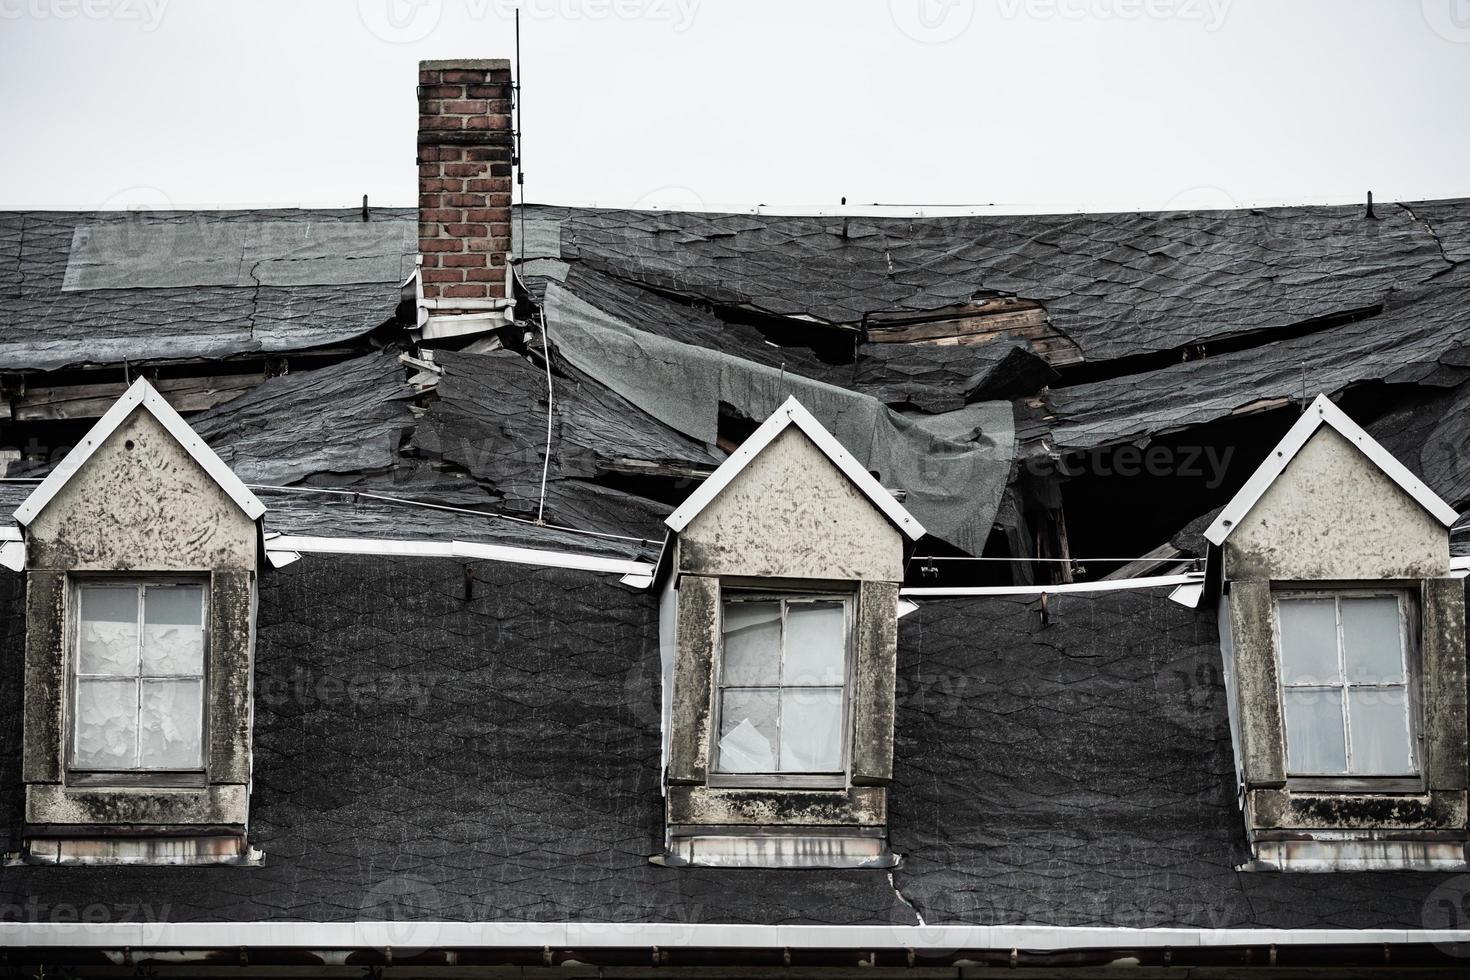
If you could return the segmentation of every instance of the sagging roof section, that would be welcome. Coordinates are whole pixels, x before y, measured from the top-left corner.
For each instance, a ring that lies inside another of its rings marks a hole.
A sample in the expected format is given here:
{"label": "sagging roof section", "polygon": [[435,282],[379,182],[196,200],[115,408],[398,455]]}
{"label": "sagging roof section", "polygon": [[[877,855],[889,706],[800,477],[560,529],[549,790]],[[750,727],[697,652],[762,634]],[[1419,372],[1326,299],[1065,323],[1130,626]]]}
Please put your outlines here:
{"label": "sagging roof section", "polygon": [[1323,394],[1319,394],[1306,411],[1204,533],[1206,538],[1213,545],[1221,545],[1312,436],[1323,426],[1331,427],[1360,450],[1388,477],[1446,527],[1452,526],[1458,517],[1457,511],[1446,503]]}
{"label": "sagging roof section", "polygon": [[93,427],[82,440],[39,485],[14,512],[15,521],[27,526],[134,411],[140,409],[151,414],[251,520],[258,520],[267,509],[222,460],[145,379],[139,378]]}
{"label": "sagging roof section", "polygon": [[902,532],[911,540],[918,540],[925,532],[924,527],[852,457],[850,453],[792,395],[728,458],[698,488],[665,522],[675,532],[682,531],[752,461],[779,435],[792,425],[800,429],[847,478]]}

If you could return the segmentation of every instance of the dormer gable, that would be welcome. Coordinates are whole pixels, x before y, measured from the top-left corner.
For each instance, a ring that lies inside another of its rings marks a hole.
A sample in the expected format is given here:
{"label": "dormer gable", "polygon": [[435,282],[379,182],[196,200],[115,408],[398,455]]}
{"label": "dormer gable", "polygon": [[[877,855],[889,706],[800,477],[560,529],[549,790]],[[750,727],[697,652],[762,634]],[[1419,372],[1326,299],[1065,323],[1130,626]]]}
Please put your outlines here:
{"label": "dormer gable", "polygon": [[1208,529],[1205,537],[1223,550],[1225,579],[1295,580],[1416,579],[1449,575],[1448,529],[1458,514],[1325,396],[1320,394]]}
{"label": "dormer gable", "polygon": [[15,512],[15,520],[25,527],[30,567],[77,570],[254,567],[257,535],[255,523],[266,508],[146,380],[138,379]]}
{"label": "dormer gable", "polygon": [[903,540],[918,540],[925,528],[793,397],[786,400],[665,522],[679,535],[680,572],[777,578],[899,581],[902,577]]}

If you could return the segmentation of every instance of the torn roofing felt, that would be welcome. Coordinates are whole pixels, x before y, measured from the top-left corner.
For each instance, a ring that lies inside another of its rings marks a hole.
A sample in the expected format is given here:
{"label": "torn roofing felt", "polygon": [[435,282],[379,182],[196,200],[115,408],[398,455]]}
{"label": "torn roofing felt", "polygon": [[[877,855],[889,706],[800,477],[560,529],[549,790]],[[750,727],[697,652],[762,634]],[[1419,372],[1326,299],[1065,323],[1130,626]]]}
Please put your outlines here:
{"label": "torn roofing felt", "polygon": [[13,371],[154,360],[207,359],[313,350],[358,339],[394,317],[401,293],[403,259],[414,251],[414,209],[379,209],[365,226],[358,211],[277,211],[120,213],[14,212],[0,214],[0,364]]}
{"label": "torn roofing felt", "polygon": [[[800,217],[534,208],[532,215],[561,222],[562,259],[697,301],[851,326],[893,311],[937,311],[990,297],[1011,296],[1040,302],[1052,327],[1093,361],[1179,348],[1213,338],[1272,330],[1380,302],[1390,288],[1420,284],[1446,269],[1446,258],[1432,228],[1414,214],[1465,210],[1450,202],[1428,206],[1380,205],[1378,220],[1365,219],[1362,206],[1085,215],[947,217],[939,218]],[[1450,234],[1464,229],[1446,218],[1441,223]]]}
{"label": "torn roofing felt", "polygon": [[[546,512],[548,519],[652,539],[662,537],[662,521],[672,507],[594,482],[606,477],[660,474],[693,485],[722,460],[703,444],[645,414],[593,380],[563,374],[553,379],[551,458],[547,467]],[[485,354],[439,352],[435,360],[445,368],[433,402],[413,438],[413,449],[423,457],[441,459],[468,471],[498,495],[501,509],[536,517],[547,437],[546,372],[517,354],[503,351]]]}
{"label": "torn roofing felt", "polygon": [[976,555],[982,551],[1011,469],[1014,439],[1010,405],[1003,402],[983,402],[937,416],[906,416],[892,411],[875,398],[694,344],[684,343],[641,330],[577,297],[560,283],[547,285],[544,306],[550,340],[569,362],[654,417],[706,445],[717,440],[720,404],[727,404],[752,420],[763,420],[792,394],[886,487],[905,491],[904,504],[935,536]]}
{"label": "torn roofing felt", "polygon": [[1160,434],[1220,419],[1256,407],[1287,403],[1367,381],[1450,387],[1470,377],[1470,356],[1463,347],[1470,338],[1470,308],[1461,300],[1470,281],[1470,270],[1456,268],[1418,289],[1392,296],[1382,314],[1246,350],[1213,356],[1112,380],[1054,389],[1046,395],[1048,418],[1025,425],[1025,438],[1047,435],[1053,448],[1077,450]]}

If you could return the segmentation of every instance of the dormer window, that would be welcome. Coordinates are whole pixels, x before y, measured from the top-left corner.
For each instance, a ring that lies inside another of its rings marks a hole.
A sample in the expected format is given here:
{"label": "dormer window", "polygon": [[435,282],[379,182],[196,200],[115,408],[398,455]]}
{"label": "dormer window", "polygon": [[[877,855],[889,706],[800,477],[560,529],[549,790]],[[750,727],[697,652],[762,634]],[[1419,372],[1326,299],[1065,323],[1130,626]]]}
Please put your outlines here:
{"label": "dormer window", "polygon": [[262,504],[146,381],[139,379],[109,410],[15,512],[24,530],[27,594],[23,776],[26,786],[23,859],[32,863],[249,863],[255,860],[247,843],[252,742],[251,690],[255,589]]}
{"label": "dormer window", "polygon": [[1324,396],[1317,398],[1206,531],[1214,573],[1220,576],[1220,630],[1243,820],[1253,856],[1242,868],[1259,871],[1464,870],[1470,834],[1466,816],[1470,771],[1465,734],[1465,583],[1451,574],[1448,530],[1458,515]]}
{"label": "dormer window", "polygon": [[1416,777],[1419,770],[1414,742],[1418,725],[1411,696],[1408,597],[1403,591],[1353,591],[1329,592],[1278,592],[1275,596],[1279,665],[1285,726],[1288,778],[1302,777],[1329,785],[1334,777]]}
{"label": "dormer window", "polygon": [[736,591],[723,594],[716,758],[713,772],[727,785],[754,785],[762,781],[775,785],[843,785],[846,775],[847,685],[850,668],[850,601],[841,595],[782,595]]}
{"label": "dormer window", "polygon": [[654,858],[661,863],[749,867],[891,867],[898,859],[887,849],[887,787],[892,777],[898,598],[906,542],[924,534],[922,526],[793,398],[769,417],[667,520],[671,531],[661,644],[667,681],[665,789],[667,852]]}
{"label": "dormer window", "polygon": [[73,783],[146,782],[146,775],[157,774],[160,784],[185,773],[203,773],[206,590],[200,582],[133,583],[83,580],[74,590],[76,615],[71,675],[70,764]]}

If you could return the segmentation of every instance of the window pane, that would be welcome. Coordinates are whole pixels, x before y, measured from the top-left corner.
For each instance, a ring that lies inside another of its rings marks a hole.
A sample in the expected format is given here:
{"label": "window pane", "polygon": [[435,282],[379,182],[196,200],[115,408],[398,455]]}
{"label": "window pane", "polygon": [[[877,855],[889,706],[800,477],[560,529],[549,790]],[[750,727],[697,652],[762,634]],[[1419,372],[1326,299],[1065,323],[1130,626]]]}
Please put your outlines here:
{"label": "window pane", "polygon": [[1280,599],[1277,604],[1281,646],[1282,682],[1287,685],[1336,682],[1339,677],[1335,601],[1329,599]]}
{"label": "window pane", "polygon": [[1287,731],[1288,772],[1297,775],[1315,775],[1346,773],[1346,758],[1340,689],[1287,689],[1284,693],[1285,720]]}
{"label": "window pane", "polygon": [[137,669],[137,589],[130,587],[85,587],[80,589],[79,642],[78,673],[133,676]]}
{"label": "window pane", "polygon": [[722,684],[730,686],[779,684],[780,618],[780,603],[773,602],[728,602],[724,604],[722,668]]}
{"label": "window pane", "polygon": [[761,690],[735,690],[722,691],[718,770],[723,772],[766,773],[774,772],[776,759],[778,691],[773,689]]}
{"label": "window pane", "polygon": [[204,637],[202,622],[202,606],[203,588],[199,585],[150,587],[145,590],[142,672],[148,675],[202,675],[203,665]]}
{"label": "window pane", "polygon": [[1341,603],[1342,629],[1346,677],[1351,682],[1379,684],[1386,683],[1402,683],[1404,679],[1399,601],[1390,595],[1376,597],[1342,598]]}
{"label": "window pane", "polygon": [[142,700],[139,737],[141,767],[147,769],[170,769],[193,768],[201,765],[201,729],[202,703],[201,682],[197,680],[142,681]]}
{"label": "window pane", "polygon": [[787,772],[833,772],[842,769],[842,689],[797,688],[782,690],[781,770]]}
{"label": "window pane", "polygon": [[78,678],[77,685],[74,761],[77,766],[85,768],[125,769],[133,767],[136,738],[136,703],[135,681],[97,680]]}
{"label": "window pane", "polygon": [[1403,775],[1412,773],[1406,696],[1404,687],[1348,689],[1348,701],[1353,753],[1352,773],[1362,775]]}
{"label": "window pane", "polygon": [[844,607],[841,602],[819,602],[803,603],[791,602],[787,608],[786,657],[782,685],[841,685],[845,679],[846,629]]}

